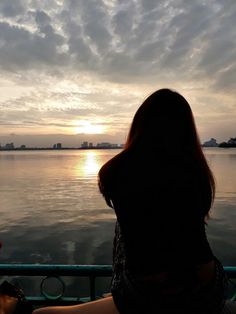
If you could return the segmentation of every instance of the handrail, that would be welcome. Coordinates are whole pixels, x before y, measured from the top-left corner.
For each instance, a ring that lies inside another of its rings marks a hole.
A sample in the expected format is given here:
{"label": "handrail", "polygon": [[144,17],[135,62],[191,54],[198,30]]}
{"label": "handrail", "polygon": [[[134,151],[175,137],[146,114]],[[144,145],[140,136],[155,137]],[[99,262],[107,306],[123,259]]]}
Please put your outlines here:
{"label": "handrail", "polygon": [[228,277],[232,279],[235,279],[236,277],[236,266],[224,266],[224,270]]}
{"label": "handrail", "polygon": [[[85,277],[89,277],[90,287],[90,294],[88,298],[68,297],[64,297],[62,294],[55,298],[51,298],[41,290],[42,296],[31,297],[27,297],[28,300],[35,305],[40,304],[73,304],[81,302],[85,302],[96,299],[95,291],[96,289],[95,283],[97,277],[110,277],[112,274],[112,265],[73,265],[51,264],[0,264],[0,276],[36,276],[57,277],[64,276]],[[224,266],[224,269],[229,279],[236,279],[236,266]],[[232,298],[236,300],[236,292]]]}
{"label": "handrail", "polygon": [[63,276],[86,276],[84,277],[91,276],[96,276],[107,277],[111,276],[112,269],[112,265],[74,265],[52,264],[0,264],[0,275],[13,275],[36,276],[47,275],[54,276],[58,275]]}
{"label": "handrail", "polygon": [[[63,293],[57,297],[51,297],[43,292],[43,280],[40,284],[42,296],[32,297],[26,297],[31,303],[36,305],[39,304],[49,305],[54,304],[73,304],[81,302],[85,302],[96,299],[96,277],[110,277],[112,274],[112,265],[73,265],[51,264],[0,264],[0,276],[38,276],[55,277],[60,278],[60,276],[89,277],[90,294],[87,298],[71,297],[64,297]],[[61,278],[60,280],[64,287],[64,283]]]}

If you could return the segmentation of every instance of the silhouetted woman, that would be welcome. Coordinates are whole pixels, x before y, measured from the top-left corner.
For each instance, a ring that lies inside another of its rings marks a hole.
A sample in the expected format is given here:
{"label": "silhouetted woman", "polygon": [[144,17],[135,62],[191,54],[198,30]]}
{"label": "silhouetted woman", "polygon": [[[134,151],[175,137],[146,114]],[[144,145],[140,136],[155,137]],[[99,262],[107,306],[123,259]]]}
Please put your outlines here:
{"label": "silhouetted woman", "polygon": [[138,109],[133,120],[124,150],[106,163],[99,172],[99,187],[108,205],[114,209],[117,217],[113,255],[113,274],[111,286],[112,296],[104,299],[80,306],[37,312],[38,313],[55,313],[152,314],[176,313],[187,314],[215,314],[220,313],[224,305],[224,275],[222,265],[215,257],[206,238],[205,228],[211,206],[214,199],[215,185],[212,173],[208,166],[200,145],[191,109],[187,101],[179,93],[166,89],[161,89],[150,95]]}

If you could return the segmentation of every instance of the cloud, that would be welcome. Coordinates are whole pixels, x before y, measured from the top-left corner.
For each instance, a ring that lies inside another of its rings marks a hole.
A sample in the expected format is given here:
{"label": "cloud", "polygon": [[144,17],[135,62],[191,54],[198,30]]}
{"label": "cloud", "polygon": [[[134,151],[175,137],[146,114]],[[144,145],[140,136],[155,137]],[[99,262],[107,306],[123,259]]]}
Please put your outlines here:
{"label": "cloud", "polygon": [[[202,1],[170,0],[132,0],[128,1],[120,0],[93,0],[89,1],[77,0],[56,1],[2,0],[0,4],[0,71],[5,90],[12,93],[2,92],[0,104],[3,125],[27,125],[44,126],[48,123],[52,126],[55,118],[55,126],[61,127],[63,116],[68,127],[73,116],[79,119],[100,117],[102,124],[106,117],[111,118],[110,128],[117,115],[124,113],[117,121],[116,129],[123,128],[118,120],[127,126],[129,120],[138,106],[146,95],[158,87],[171,87],[182,92],[191,99],[196,113],[206,121],[208,107],[217,102],[215,94],[222,100],[223,105],[217,104],[220,113],[228,105],[234,109],[234,99],[236,64],[236,32],[233,26],[236,19],[236,4],[234,0],[221,1],[217,0]],[[201,108],[199,98],[205,99],[207,106]],[[226,120],[222,113],[222,119]]]}
{"label": "cloud", "polygon": [[236,78],[236,63],[232,64],[234,65],[228,67],[228,68],[222,70],[218,75],[217,80],[214,84],[214,88],[219,91],[225,90],[230,92],[235,90]]}
{"label": "cloud", "polygon": [[65,54],[57,51],[57,47],[63,43],[63,37],[55,33],[53,29],[50,25],[43,27],[44,33],[33,33],[21,27],[13,25],[13,26],[6,22],[0,22],[0,56],[0,66],[5,70],[13,71],[17,70],[38,69],[43,66],[44,68],[48,66],[62,65],[65,64],[67,58]]}
{"label": "cloud", "polygon": [[[24,23],[18,23],[15,15],[11,15],[11,22],[8,14],[3,10],[2,16],[6,19],[0,23],[0,64],[2,68],[12,70],[16,68],[23,70],[36,68],[38,70],[45,71],[49,68],[55,67],[83,72],[93,72],[106,79],[120,82],[123,75],[125,83],[130,79],[140,81],[140,77],[143,73],[143,81],[155,77],[157,72],[161,79],[170,74],[174,76],[180,69],[185,71],[177,74],[184,79],[188,76],[196,77],[200,73],[206,77],[217,71],[228,68],[234,60],[236,46],[235,41],[235,33],[232,29],[232,23],[236,15],[236,4],[232,1],[227,1],[225,5],[215,0],[207,2],[183,1],[161,1],[157,3],[153,1],[133,1],[127,2],[121,1],[108,6],[105,1],[78,1],[68,0],[58,4],[54,1],[50,1],[50,5],[44,6],[38,2],[33,6],[26,2],[19,2],[20,10]],[[1,7],[6,8],[8,2],[4,1]]]}
{"label": "cloud", "polygon": [[0,5],[0,14],[6,17],[16,17],[25,13],[25,12],[26,7],[24,1],[20,0],[10,0],[12,1],[5,0],[1,0]]}

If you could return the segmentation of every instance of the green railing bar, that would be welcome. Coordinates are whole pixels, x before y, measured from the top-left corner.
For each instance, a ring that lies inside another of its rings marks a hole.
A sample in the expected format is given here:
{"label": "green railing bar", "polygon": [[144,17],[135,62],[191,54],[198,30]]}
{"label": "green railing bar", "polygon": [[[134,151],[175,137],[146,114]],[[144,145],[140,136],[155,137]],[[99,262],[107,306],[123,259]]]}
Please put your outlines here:
{"label": "green railing bar", "polygon": [[[0,275],[11,275],[46,276],[59,276],[57,275],[64,276],[78,276],[76,275],[83,276],[102,276],[107,277],[111,276],[112,272],[112,265],[74,265],[52,264],[0,264]],[[224,266],[224,271],[228,274],[230,278],[236,278],[236,266]]]}
{"label": "green railing bar", "polygon": [[0,275],[14,275],[37,276],[78,276],[83,276],[87,277],[92,276],[98,276],[107,277],[111,276],[112,269],[112,265],[66,265],[56,264],[58,265],[52,264],[0,264]]}
{"label": "green railing bar", "polygon": [[236,278],[236,266],[224,266],[224,269],[226,273],[229,277],[230,278]]}

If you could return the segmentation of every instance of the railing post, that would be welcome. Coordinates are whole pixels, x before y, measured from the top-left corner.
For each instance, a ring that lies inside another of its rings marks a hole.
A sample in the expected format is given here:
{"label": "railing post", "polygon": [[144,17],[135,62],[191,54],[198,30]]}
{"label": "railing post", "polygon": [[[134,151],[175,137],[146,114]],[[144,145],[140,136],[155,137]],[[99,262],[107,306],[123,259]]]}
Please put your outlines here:
{"label": "railing post", "polygon": [[95,292],[95,288],[96,290],[95,285],[95,281],[96,277],[92,275],[90,275],[90,294],[91,300],[95,300],[96,297]]}

